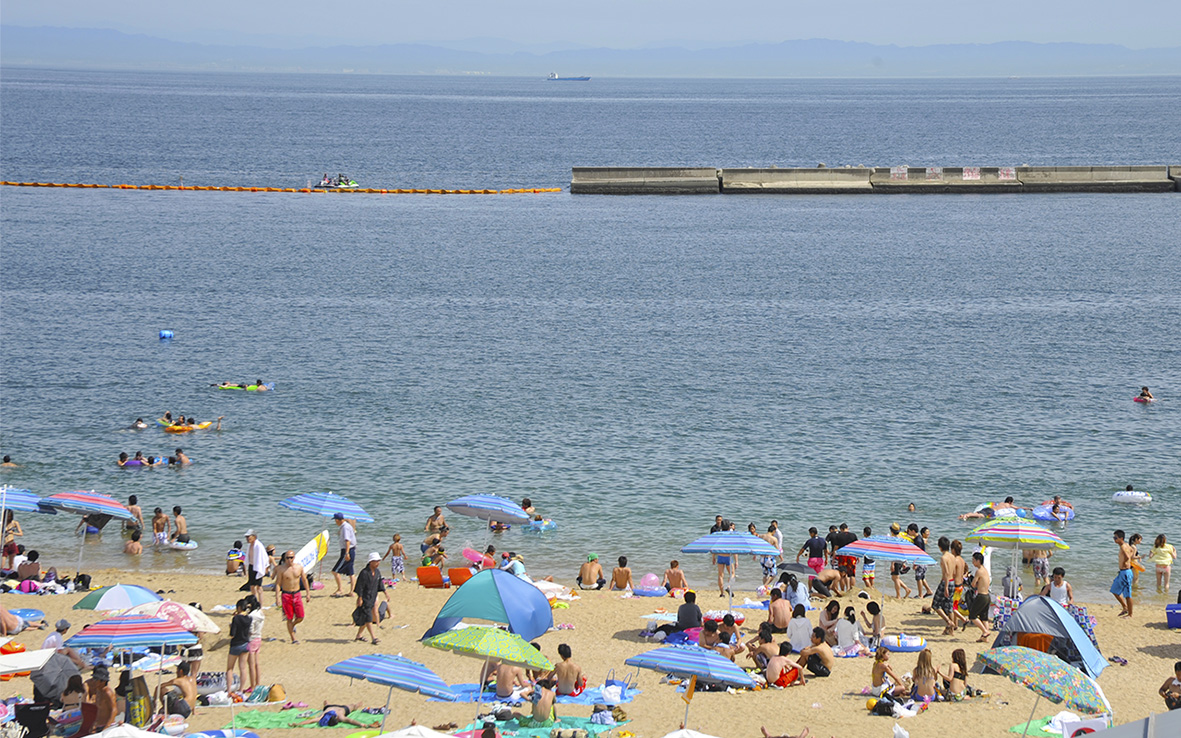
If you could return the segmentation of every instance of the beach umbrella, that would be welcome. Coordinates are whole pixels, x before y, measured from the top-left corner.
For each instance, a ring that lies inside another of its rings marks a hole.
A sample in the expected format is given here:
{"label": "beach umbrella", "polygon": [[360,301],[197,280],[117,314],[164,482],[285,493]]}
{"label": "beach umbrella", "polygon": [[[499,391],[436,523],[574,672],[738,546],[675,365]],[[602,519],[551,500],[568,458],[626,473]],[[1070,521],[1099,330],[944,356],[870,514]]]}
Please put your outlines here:
{"label": "beach umbrella", "polygon": [[935,564],[935,560],[908,540],[893,536],[870,536],[853,542],[839,549],[835,555],[861,558],[868,557],[876,560],[913,562],[920,565],[931,566]]}
{"label": "beach umbrella", "polygon": [[[746,532],[732,531],[719,531],[701,537],[683,547],[680,552],[690,554],[750,555],[779,557],[781,553],[775,546],[763,539]],[[728,585],[729,595],[729,608],[732,609],[733,596],[732,587]],[[734,582],[733,567],[731,569],[730,585]]]}
{"label": "beach umbrella", "polygon": [[411,725],[396,731],[380,734],[374,738],[455,738],[452,734],[442,733],[420,725]]}
{"label": "beach umbrella", "polygon": [[1009,549],[1013,551],[1011,564],[1014,570],[1018,570],[1018,551],[1033,549],[1059,549],[1066,550],[1070,548],[1057,534],[1038,524],[1017,518],[1007,518],[999,520],[992,520],[978,527],[965,537],[966,541],[974,542],[984,546]]}
{"label": "beach umbrella", "polygon": [[284,499],[278,503],[281,507],[292,510],[331,518],[337,513],[341,513],[347,518],[367,523],[374,522],[374,518],[358,505],[346,497],[328,491],[320,492],[303,493]]}
{"label": "beach umbrella", "polygon": [[505,571],[497,570],[483,570],[474,575],[454,591],[437,615],[433,625],[421,638],[426,639],[453,629],[465,618],[481,619],[508,625],[509,631],[531,641],[553,627],[552,609],[545,595],[534,585]]}
{"label": "beach umbrella", "polygon": [[497,495],[487,494],[477,494],[459,498],[446,503],[448,509],[458,514],[492,522],[508,524],[528,522],[530,518],[518,504],[511,500]]}
{"label": "beach umbrella", "polygon": [[142,615],[118,615],[85,627],[79,632],[65,641],[65,645],[75,648],[110,648],[114,650],[126,650],[159,646],[172,646],[191,645],[197,642],[196,635],[163,618],[154,618]]}
{"label": "beach umbrella", "polygon": [[15,488],[4,484],[0,489],[0,522],[4,519],[5,513],[9,510],[17,512],[36,512],[44,514],[56,514],[56,510],[42,504],[42,498],[28,490]]}
{"label": "beach umbrella", "polygon": [[977,655],[977,660],[987,667],[1032,690],[1038,695],[1030,714],[1031,721],[1042,696],[1055,703],[1063,703],[1069,709],[1092,714],[1112,713],[1110,705],[1097,683],[1081,671],[1052,655],[1022,646],[1006,646],[983,651]]}
{"label": "beach umbrella", "polygon": [[683,728],[666,735],[662,738],[715,738],[715,737],[695,731]]}
{"label": "beach umbrella", "polygon": [[188,631],[196,633],[221,633],[220,627],[203,612],[194,607],[169,600],[156,600],[133,606],[121,614],[136,614],[165,619],[169,620]]}
{"label": "beach umbrella", "polygon": [[127,585],[117,584],[102,587],[87,594],[74,605],[73,609],[99,610],[112,611],[125,610],[143,604],[163,601],[161,597],[150,589],[137,585]]}
{"label": "beach umbrella", "polygon": [[422,641],[423,645],[460,654],[487,660],[495,659],[505,663],[536,670],[553,670],[553,663],[520,636],[494,627],[471,626],[449,631],[432,637]]}
{"label": "beach umbrella", "polygon": [[[639,654],[624,661],[626,665],[653,670],[680,677],[693,677],[708,682],[743,687],[753,688],[756,683],[753,677],[736,664],[715,651],[694,645],[668,645]],[[685,724],[687,724],[689,705],[687,700],[686,705]]]}
{"label": "beach umbrella", "polygon": [[30,675],[32,681],[38,693],[46,699],[55,701],[59,699],[70,677],[80,675],[80,671],[74,662],[67,656],[57,652],[53,649],[42,649],[51,652],[44,664]]}
{"label": "beach umbrella", "polygon": [[[102,515],[123,520],[133,520],[134,516],[125,506],[108,496],[96,492],[92,491],[74,491],[54,494],[42,499],[41,504],[51,508],[82,515]],[[86,536],[84,530],[80,544],[78,564],[76,573],[80,573]]]}
{"label": "beach umbrella", "polygon": [[348,659],[326,667],[327,673],[345,676],[355,679],[361,679],[390,687],[386,705],[387,711],[382,717],[381,729],[384,730],[384,724],[393,688],[397,688],[434,697],[452,699],[456,696],[449,686],[436,674],[424,665],[401,656],[381,654],[368,654]]}

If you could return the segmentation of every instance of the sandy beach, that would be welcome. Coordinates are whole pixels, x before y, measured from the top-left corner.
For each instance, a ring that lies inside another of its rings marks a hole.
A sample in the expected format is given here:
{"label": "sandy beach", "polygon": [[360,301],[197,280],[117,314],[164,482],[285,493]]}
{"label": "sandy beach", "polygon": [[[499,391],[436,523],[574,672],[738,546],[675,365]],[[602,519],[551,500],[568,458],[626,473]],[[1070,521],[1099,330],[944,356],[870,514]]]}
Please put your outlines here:
{"label": "sandy beach", "polygon": [[[373,652],[400,654],[426,664],[450,683],[475,681],[478,661],[423,647],[418,640],[452,591],[424,589],[404,580],[391,591],[392,616],[380,630],[380,646],[352,641],[356,630],[350,623],[353,598],[330,598],[331,582],[309,604],[307,621],[300,627],[301,644],[289,644],[279,611],[267,609],[261,660],[263,683],[282,682],[289,699],[319,707],[324,700],[382,706],[387,688],[327,674],[324,667],[348,657]],[[818,736],[889,736],[895,719],[869,715],[861,689],[869,684],[871,658],[841,659],[831,678],[809,680],[807,686],[740,693],[697,693],[689,712],[689,728],[726,738],[757,737],[765,724],[772,734],[797,733],[806,725]],[[1096,633],[1104,657],[1123,656],[1128,665],[1111,664],[1098,679],[1114,708],[1117,724],[1139,719],[1164,708],[1156,690],[1181,655],[1177,634],[1166,629],[1163,606],[1139,608],[1133,620],[1119,619],[1115,605],[1089,605],[1098,622]],[[623,671],[625,658],[656,646],[640,637],[643,616],[659,606],[675,611],[677,600],[621,597],[619,592],[585,592],[567,608],[554,610],[554,624],[572,624],[572,630],[552,630],[539,639],[545,654],[555,660],[558,643],[568,643],[593,685],[601,684],[608,670]],[[915,738],[955,735],[969,728],[973,735],[999,735],[1028,718],[1035,694],[1003,677],[973,674],[968,682],[990,696],[957,703],[937,703],[916,717],[898,721]],[[134,583],[165,592],[165,596],[184,602],[199,602],[224,629],[220,636],[206,637],[204,671],[225,668],[229,614],[212,612],[214,605],[232,605],[239,596],[240,578],[184,574],[134,575],[110,570],[95,572],[95,584]],[[888,632],[925,636],[941,669],[949,662],[953,648],[965,648],[971,666],[976,652],[989,644],[977,644],[974,630],[943,637],[939,618],[919,612],[926,600],[888,600],[885,605]],[[624,707],[632,721],[621,728],[640,736],[658,738],[679,726],[686,707],[673,686],[660,683],[660,673],[640,671],[641,696]],[[464,725],[475,715],[475,705],[431,702],[417,695],[395,690],[386,726],[389,731],[414,721],[431,726],[452,722]],[[34,607],[45,611],[48,623],[65,616],[73,625],[70,635],[84,625],[101,619],[102,613],[71,609],[81,594],[37,597],[4,595],[4,607]],[[193,730],[221,728],[230,725],[229,708],[200,708],[189,724]],[[28,679],[18,678],[0,685],[2,696],[32,693]],[[26,631],[15,638],[29,649],[38,648],[48,631]],[[916,654],[894,654],[892,664],[898,673],[912,670]],[[589,716],[590,706],[558,705],[558,715]],[[264,735],[285,738],[307,734],[308,729],[266,730]],[[724,601],[706,590],[700,598],[704,609],[722,607]],[[1060,708],[1043,700],[1034,718],[1056,714]],[[745,633],[765,616],[759,610],[749,610]],[[754,592],[736,592],[735,603],[757,598]],[[865,601],[850,595],[841,600],[861,609]],[[347,735],[357,730],[338,726],[333,734]]]}

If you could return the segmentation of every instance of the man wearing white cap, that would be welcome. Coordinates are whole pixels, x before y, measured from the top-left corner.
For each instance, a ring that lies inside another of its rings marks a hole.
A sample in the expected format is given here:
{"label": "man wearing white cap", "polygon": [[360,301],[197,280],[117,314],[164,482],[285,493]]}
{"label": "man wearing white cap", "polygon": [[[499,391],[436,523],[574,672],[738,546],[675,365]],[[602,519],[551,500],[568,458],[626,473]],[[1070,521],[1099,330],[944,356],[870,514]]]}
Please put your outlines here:
{"label": "man wearing white cap", "polygon": [[250,529],[246,533],[247,548],[246,552],[247,570],[247,586],[258,601],[262,602],[262,578],[268,567],[269,559],[265,547],[258,538],[254,530]]}
{"label": "man wearing white cap", "polygon": [[380,553],[374,552],[369,554],[367,566],[357,575],[354,590],[357,600],[357,608],[354,612],[354,622],[358,627],[355,641],[364,641],[362,634],[367,628],[373,644],[377,646],[379,642],[372,625],[379,622],[379,618],[377,606],[377,593],[383,593],[388,604],[389,596],[384,586],[379,569],[381,558]]}
{"label": "man wearing white cap", "polygon": [[64,637],[72,625],[66,619],[60,619],[56,624],[55,632],[47,636],[42,643],[42,649],[53,649],[71,659],[80,670],[90,665],[82,659],[75,649],[64,646]]}

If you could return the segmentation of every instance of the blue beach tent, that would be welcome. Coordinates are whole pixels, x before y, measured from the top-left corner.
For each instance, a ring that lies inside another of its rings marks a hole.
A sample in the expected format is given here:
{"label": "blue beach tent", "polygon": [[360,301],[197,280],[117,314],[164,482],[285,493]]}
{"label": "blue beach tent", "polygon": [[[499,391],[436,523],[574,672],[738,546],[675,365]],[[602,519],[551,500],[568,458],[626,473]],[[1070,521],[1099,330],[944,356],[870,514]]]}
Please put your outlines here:
{"label": "blue beach tent", "polygon": [[1027,598],[1003,626],[993,644],[993,648],[1018,644],[1017,636],[1022,633],[1045,634],[1053,637],[1048,652],[1075,666],[1092,678],[1097,678],[1108,664],[1106,660],[1071,615],[1060,605],[1051,599],[1040,595]]}
{"label": "blue beach tent", "polygon": [[454,592],[439,612],[431,628],[422,636],[423,640],[452,629],[464,618],[487,620],[508,625],[510,631],[527,640],[533,640],[553,627],[552,610],[546,597],[536,586],[507,572],[499,570],[484,570],[474,575]]}

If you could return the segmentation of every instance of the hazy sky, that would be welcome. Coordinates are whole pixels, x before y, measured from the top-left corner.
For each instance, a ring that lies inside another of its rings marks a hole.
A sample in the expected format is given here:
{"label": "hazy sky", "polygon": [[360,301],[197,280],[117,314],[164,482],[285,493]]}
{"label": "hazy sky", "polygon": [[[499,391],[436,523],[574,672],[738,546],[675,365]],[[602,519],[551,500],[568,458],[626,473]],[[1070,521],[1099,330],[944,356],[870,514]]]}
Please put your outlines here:
{"label": "hazy sky", "polygon": [[1181,0],[744,0],[414,0],[352,0],[343,3],[318,0],[200,0],[182,3],[156,0],[2,0],[0,20],[8,24],[104,28],[185,41],[245,43],[256,42],[287,46],[326,43],[362,44],[453,41],[474,38],[498,38],[529,45],[569,45],[627,47],[692,43],[699,46],[814,38],[905,45],[1010,41],[1110,43],[1135,48],[1178,45],[1181,32]]}

